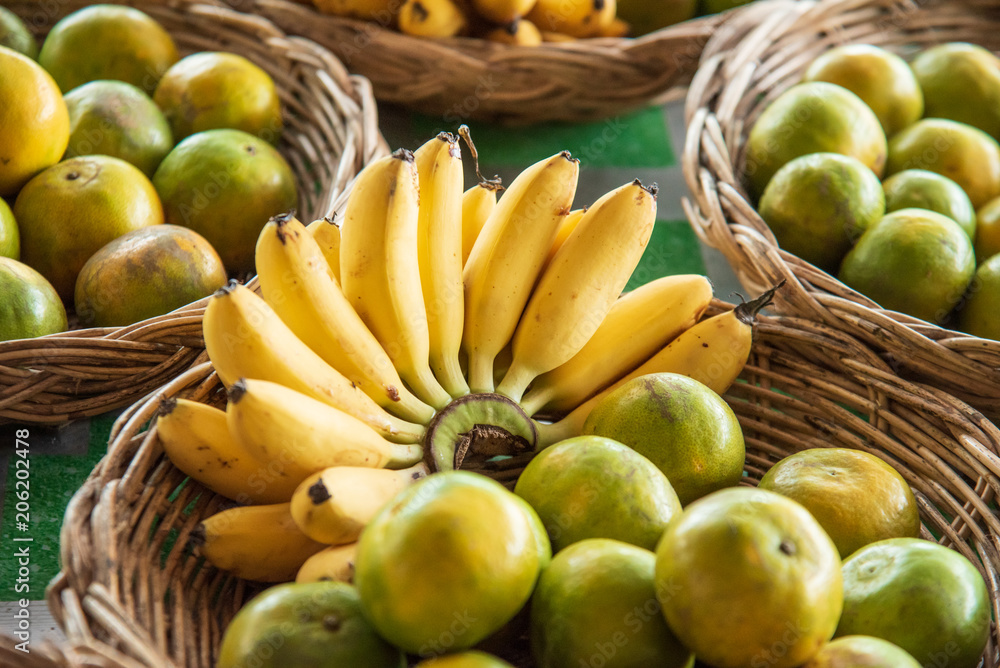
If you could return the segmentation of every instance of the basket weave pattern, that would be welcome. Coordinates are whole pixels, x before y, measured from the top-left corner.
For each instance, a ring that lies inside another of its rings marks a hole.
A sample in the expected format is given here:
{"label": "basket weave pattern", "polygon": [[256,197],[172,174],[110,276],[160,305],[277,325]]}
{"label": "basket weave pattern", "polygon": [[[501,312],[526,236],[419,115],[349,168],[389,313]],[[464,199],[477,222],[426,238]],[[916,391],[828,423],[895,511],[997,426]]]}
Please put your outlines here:
{"label": "basket weave pattern", "polygon": [[880,351],[899,373],[937,385],[975,406],[993,419],[1000,416],[1000,342],[973,337],[884,309],[825,272],[779,248],[775,238],[754,207],[742,180],[746,138],[757,117],[779,94],[798,82],[809,63],[828,48],[847,43],[872,43],[904,55],[923,47],[950,41],[970,41],[1000,52],[1000,4],[983,0],[759,0],[738,13],[709,41],[686,101],[688,131],[683,157],[684,175],[694,200],[684,202],[687,216],[703,242],[722,251],[749,291],[787,280],[776,302],[777,309],[845,330]]}
{"label": "basket weave pattern", "polygon": [[724,16],[714,15],[677,24],[635,39],[602,38],[563,43],[548,43],[535,47],[517,47],[474,38],[424,39],[403,34],[381,24],[318,13],[309,0],[228,0],[235,8],[267,17],[290,34],[303,35],[332,50],[347,67],[371,80],[378,99],[444,118],[450,125],[471,119],[516,123],[599,120],[667,99],[690,81],[705,43]]}
{"label": "basket weave pattern", "polygon": [[[290,37],[265,18],[243,14],[216,0],[152,0],[117,3],[137,6],[161,23],[174,39],[182,55],[197,51],[229,51],[242,55],[264,69],[274,79],[283,107],[285,128],[279,149],[294,170],[300,193],[299,216],[308,221],[330,214],[347,185],[366,163],[388,151],[378,129],[376,108],[369,81],[351,75],[329,51],[301,37]],[[175,312],[123,328],[99,328],[71,331],[51,336],[0,343],[0,423],[13,421],[32,424],[59,423],[127,406],[197,363],[206,361],[201,333],[204,299]],[[44,36],[59,18],[93,3],[76,0],[61,0],[57,3],[17,0],[3,4],[24,19],[38,36]]]}
{"label": "basket weave pattern", "polygon": [[[48,588],[48,603],[67,633],[70,643],[33,652],[34,663],[10,663],[16,658],[0,642],[0,665],[34,666],[161,668],[210,668],[227,622],[260,585],[239,581],[200,563],[185,544],[198,522],[230,502],[190,481],[177,492],[186,478],[165,456],[154,429],[143,431],[163,396],[183,396],[222,407],[226,395],[209,363],[190,370],[122,415],[113,431],[109,454],[69,504],[62,531],[61,552],[63,571]],[[809,447],[851,447],[877,454],[898,469],[917,494],[925,539],[939,534],[942,542],[966,555],[983,572],[997,619],[1000,611],[1000,522],[994,512],[1000,488],[1000,430],[968,405],[936,389],[903,380],[871,349],[848,334],[817,323],[786,316],[760,316],[748,367],[725,397],[737,414],[747,439],[746,484],[755,484],[771,465],[788,454]],[[993,627],[984,668],[996,668],[999,635]],[[730,307],[716,301],[706,317]]]}

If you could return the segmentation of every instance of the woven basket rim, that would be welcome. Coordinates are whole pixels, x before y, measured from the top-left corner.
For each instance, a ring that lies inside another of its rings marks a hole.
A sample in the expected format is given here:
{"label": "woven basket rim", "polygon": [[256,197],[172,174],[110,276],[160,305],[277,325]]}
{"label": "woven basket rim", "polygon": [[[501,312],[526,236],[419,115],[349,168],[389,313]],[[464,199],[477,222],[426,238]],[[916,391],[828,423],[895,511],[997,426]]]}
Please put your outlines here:
{"label": "woven basket rim", "polygon": [[955,40],[959,24],[972,36],[979,18],[989,17],[991,27],[1000,26],[997,4],[979,0],[761,0],[742,9],[710,40],[688,93],[684,114],[688,125],[681,163],[690,195],[681,202],[694,231],[704,243],[721,251],[748,290],[785,279],[789,287],[776,302],[776,308],[849,331],[877,348],[901,370],[955,394],[992,417],[1000,416],[1000,341],[982,339],[884,309],[829,274],[779,248],[775,238],[757,212],[741,179],[745,139],[755,118],[771,99],[794,82],[805,65],[820,51],[839,44],[865,41],[889,47],[936,42],[935,25],[944,26],[947,19],[946,40]]}
{"label": "woven basket rim", "polygon": [[[348,184],[366,163],[389,152],[378,128],[377,109],[370,83],[361,76],[350,74],[329,50],[302,37],[290,36],[264,17],[241,13],[219,0],[160,0],[154,1],[116,0],[116,4],[133,5],[162,21],[169,18],[167,28],[178,42],[182,54],[214,47],[241,53],[269,69],[282,96],[285,134],[279,147],[295,171],[305,212],[316,219],[332,213],[341,203]],[[43,337],[0,342],[0,423],[59,424],[121,408],[152,391],[189,366],[205,361],[200,323],[207,297],[165,314],[124,327],[76,329]],[[30,2],[7,2],[5,6],[23,14],[41,35],[56,19],[91,3],[67,0],[56,9]],[[325,184],[319,191],[313,183]]]}
{"label": "woven basket rim", "polygon": [[[43,647],[35,664],[9,664],[30,668],[56,666],[63,668],[122,666],[142,668],[188,665],[207,668],[225,622],[258,588],[204,568],[192,581],[191,560],[172,547],[164,567],[159,565],[168,529],[178,530],[177,547],[197,520],[220,510],[228,501],[190,482],[171,503],[166,500],[185,478],[166,458],[153,430],[142,431],[166,395],[219,404],[225,398],[209,362],[192,368],[122,414],[112,430],[109,452],[72,499],[63,526],[61,553],[63,570],[46,591],[49,606],[67,635],[67,642]],[[870,347],[849,334],[809,320],[783,315],[759,316],[751,360],[741,376],[749,382],[735,384],[725,395],[739,417],[748,445],[746,470],[754,481],[780,456],[808,447],[853,447],[873,452],[898,468],[917,495],[924,524],[922,537],[934,539],[928,528],[932,526],[944,542],[973,560],[985,576],[995,616],[1000,610],[1000,520],[990,508],[1000,497],[1000,429],[967,404],[935,388],[903,380]],[[223,586],[225,605],[216,605],[206,617],[193,622],[188,609],[205,603],[201,598],[178,600],[174,606],[159,603],[169,585],[157,579],[159,572],[186,592]],[[998,630],[993,627],[985,668],[997,668]],[[707,316],[733,307],[716,299]],[[183,507],[190,507],[194,521],[182,518]],[[8,658],[0,643],[0,666]],[[163,518],[153,532],[154,516]]]}
{"label": "woven basket rim", "polygon": [[[597,121],[680,96],[693,75],[701,49],[715,29],[727,19],[729,12],[698,17],[633,38],[594,38],[562,43],[553,42],[534,47],[520,47],[469,37],[429,40],[400,33],[380,23],[319,13],[310,3],[299,0],[229,0],[232,5],[249,9],[271,20],[291,34],[301,34],[331,49],[348,67],[372,81],[377,99],[451,120],[486,120],[514,125],[547,121]],[[368,47],[377,53],[377,57],[362,57]]]}

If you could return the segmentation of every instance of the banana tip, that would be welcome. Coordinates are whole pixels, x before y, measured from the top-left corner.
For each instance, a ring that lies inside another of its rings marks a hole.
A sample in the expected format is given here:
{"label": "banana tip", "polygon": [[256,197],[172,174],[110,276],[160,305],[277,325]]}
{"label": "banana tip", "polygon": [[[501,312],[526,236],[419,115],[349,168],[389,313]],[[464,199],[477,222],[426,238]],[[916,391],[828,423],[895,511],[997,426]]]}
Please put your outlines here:
{"label": "banana tip", "polygon": [[413,153],[409,150],[404,148],[400,148],[393,152],[391,158],[402,160],[406,162],[413,163],[415,162],[415,158]]}
{"label": "banana tip", "polygon": [[176,398],[165,396],[161,398],[157,408],[157,415],[162,417],[168,415],[176,408],[177,402]]}
{"label": "banana tip", "polygon": [[237,403],[243,398],[247,391],[246,379],[240,377],[228,390],[228,397],[230,402]]}
{"label": "banana tip", "polygon": [[238,288],[241,284],[235,279],[230,279],[227,284],[221,287],[213,293],[213,297],[221,297],[226,296],[230,294]]}

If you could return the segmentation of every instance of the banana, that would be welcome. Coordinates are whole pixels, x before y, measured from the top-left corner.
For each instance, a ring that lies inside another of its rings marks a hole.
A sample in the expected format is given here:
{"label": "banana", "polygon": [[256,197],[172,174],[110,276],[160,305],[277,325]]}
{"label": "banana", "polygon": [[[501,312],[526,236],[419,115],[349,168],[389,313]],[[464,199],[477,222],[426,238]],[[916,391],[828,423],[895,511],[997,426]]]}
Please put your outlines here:
{"label": "banana", "polygon": [[395,21],[395,17],[398,6],[397,0],[312,0],[316,8],[321,12],[341,16],[376,21],[384,25],[392,25]]}
{"label": "banana", "polygon": [[329,217],[314,221],[306,227],[318,244],[339,286],[340,278],[340,228],[334,217]]}
{"label": "banana", "polygon": [[519,46],[539,46],[543,41],[542,36],[538,29],[530,20],[519,18],[501,27],[496,28],[488,32],[485,36],[487,40]]}
{"label": "banana", "polygon": [[539,448],[581,434],[584,423],[596,404],[624,383],[643,375],[667,372],[688,376],[703,383],[718,394],[724,393],[735,381],[745,366],[751,350],[756,314],[770,303],[776,288],[772,288],[754,300],[740,304],[734,309],[701,321],[685,331],[643,364],[579,406],[560,421],[552,424],[539,424]]}
{"label": "banana", "polygon": [[587,212],[587,207],[571,211],[561,223],[552,242],[550,249],[542,270],[542,276],[558,251],[569,236],[576,228],[583,216]]}
{"label": "banana", "polygon": [[561,33],[577,38],[584,38],[598,36],[602,26],[610,25],[616,14],[616,0],[538,0],[527,16],[541,31]]}
{"label": "banana", "polygon": [[256,247],[255,261],[262,296],[295,335],[332,367],[336,369],[383,408],[407,420],[425,424],[433,417],[434,410],[411,394],[401,381],[388,356],[342,293],[317,243],[302,224],[292,216],[282,215],[270,220],[260,233]]}
{"label": "banana", "polygon": [[421,463],[413,467],[402,470],[390,470],[343,466],[328,468],[312,475],[302,481],[291,498],[291,513],[298,527],[309,537],[324,544],[337,545],[355,542],[364,528],[381,508],[411,483],[428,475],[430,471]]}
{"label": "banana", "polygon": [[620,18],[612,17],[600,25],[596,36],[604,37],[621,38],[628,36],[631,31],[631,25]]}
{"label": "banana", "polygon": [[639,261],[652,233],[656,215],[656,186],[645,187],[637,180],[607,193],[590,207],[559,249],[535,289],[513,337],[513,361],[497,391],[518,402],[528,385],[540,374],[555,368],[571,359],[591,338],[623,290]]}
{"label": "banana", "polygon": [[299,570],[294,581],[298,583],[329,581],[352,583],[354,575],[354,564],[357,552],[357,542],[343,545],[328,547],[310,557]]}
{"label": "banana", "polygon": [[410,423],[387,413],[359,388],[328,364],[297,337],[263,299],[244,286],[231,281],[228,286],[216,292],[207,305],[203,320],[203,333],[207,352],[222,382],[228,387],[242,377],[273,381],[303,393],[339,409],[364,422],[387,438],[412,443],[419,441],[423,433],[423,426]]}
{"label": "banana", "polygon": [[678,275],[659,278],[623,295],[618,299],[594,334],[582,349],[567,362],[538,377],[521,401],[522,407],[530,416],[543,410],[547,413],[564,413],[571,410],[595,393],[638,366],[698,321],[712,299],[712,285],[706,277],[699,275]]}
{"label": "banana", "polygon": [[203,520],[192,535],[192,544],[199,546],[201,554],[214,566],[244,579],[262,582],[286,582],[294,579],[296,574],[308,558],[322,550],[326,546],[310,539],[298,529],[291,515],[289,502],[277,504],[237,507],[222,511]]}
{"label": "banana", "polygon": [[373,468],[412,466],[423,458],[423,446],[391,443],[361,421],[338,409],[281,385],[263,380],[241,379],[231,387],[227,412],[227,421],[231,434],[248,451],[262,461],[281,461],[282,474],[297,485],[312,474],[332,466],[353,466]]}
{"label": "banana", "polygon": [[535,4],[535,0],[471,0],[471,4],[477,13],[492,22],[502,25],[511,24],[527,14]]}
{"label": "banana", "polygon": [[543,43],[568,43],[577,41],[577,38],[562,33],[542,30],[540,33],[542,37]]}
{"label": "banana", "polygon": [[289,501],[296,486],[281,474],[280,461],[260,461],[233,439],[230,435],[225,412],[205,404],[180,398],[168,398],[161,402],[156,423],[158,438],[170,460],[177,468],[212,491],[244,504],[269,504]]}
{"label": "banana", "polygon": [[441,133],[414,152],[419,181],[418,260],[429,334],[429,364],[438,381],[453,398],[467,394],[469,390],[459,363],[464,317],[462,238],[463,167],[457,137],[448,133]]}
{"label": "banana", "polygon": [[460,6],[451,0],[404,0],[399,12],[398,19],[400,31],[406,34],[420,37],[437,38],[452,37],[464,32],[468,26],[468,18]]}
{"label": "banana", "polygon": [[489,183],[490,182],[481,182],[465,191],[462,202],[462,218],[463,268],[466,263],[473,246],[483,226],[495,207],[497,200],[497,193],[500,188]]}
{"label": "banana", "polygon": [[569,212],[575,193],[580,163],[566,151],[534,164],[520,174],[503,194],[484,226],[471,252],[463,272],[466,308],[463,346],[468,358],[470,387],[476,392],[488,392],[493,390],[493,362],[496,355],[510,341],[559,225]]}
{"label": "banana", "polygon": [[359,174],[347,203],[341,230],[341,269],[343,293],[388,354],[400,376],[420,399],[439,410],[453,398],[437,381],[429,365],[429,332],[421,285],[418,255],[418,175],[412,152],[402,150],[371,163]]}

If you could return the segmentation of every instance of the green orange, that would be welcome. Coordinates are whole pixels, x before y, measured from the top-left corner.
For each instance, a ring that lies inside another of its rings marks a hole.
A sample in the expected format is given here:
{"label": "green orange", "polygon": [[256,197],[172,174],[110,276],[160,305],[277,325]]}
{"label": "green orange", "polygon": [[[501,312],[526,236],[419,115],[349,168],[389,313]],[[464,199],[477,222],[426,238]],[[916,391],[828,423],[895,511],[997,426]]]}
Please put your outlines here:
{"label": "green orange", "polygon": [[919,169],[901,171],[888,178],[882,183],[885,193],[887,213],[903,209],[914,208],[929,210],[946,216],[957,222],[971,238],[975,238],[977,217],[971,201],[960,185],[948,178],[931,171]]}
{"label": "green orange", "polygon": [[977,211],[976,235],[974,241],[974,246],[977,263],[983,263],[1000,252],[1000,196],[989,201]]}
{"label": "green orange", "polygon": [[961,42],[953,42],[932,46],[920,52],[913,60],[911,67],[924,93],[927,117],[955,120],[978,128],[1000,141],[1000,59],[982,46]]}
{"label": "green orange", "polygon": [[15,50],[32,59],[38,58],[38,43],[23,20],[13,12],[4,7],[0,7],[0,45]]}
{"label": "green orange", "polygon": [[11,208],[5,200],[0,199],[0,257],[10,258],[16,260],[20,259],[20,235],[18,227]]}
{"label": "green orange", "polygon": [[981,338],[1000,340],[1000,253],[982,263],[977,269],[964,300],[959,306],[957,327],[962,331]]}
{"label": "green orange", "polygon": [[920,668],[920,664],[904,650],[889,642],[878,638],[857,635],[838,638],[823,646],[820,650],[803,668]]}
{"label": "green orange", "polygon": [[60,298],[54,289],[43,276],[30,267],[16,260],[0,256],[0,341],[29,338],[61,332],[67,329],[67,314]]}

